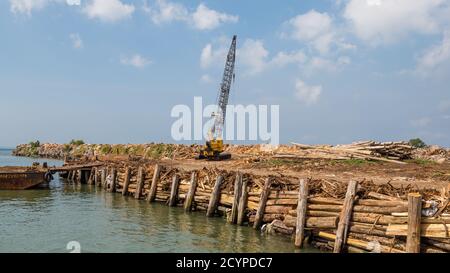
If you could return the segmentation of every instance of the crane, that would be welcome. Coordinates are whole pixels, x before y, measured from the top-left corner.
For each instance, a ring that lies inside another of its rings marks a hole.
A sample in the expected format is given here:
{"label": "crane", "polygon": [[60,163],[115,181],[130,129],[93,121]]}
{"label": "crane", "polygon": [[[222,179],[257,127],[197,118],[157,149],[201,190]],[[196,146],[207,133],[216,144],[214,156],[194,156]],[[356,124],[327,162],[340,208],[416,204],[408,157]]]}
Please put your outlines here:
{"label": "crane", "polygon": [[224,153],[224,148],[222,135],[226,116],[226,110],[228,103],[232,83],[235,78],[234,70],[235,64],[236,50],[237,36],[234,34],[232,41],[227,57],[222,80],[217,100],[217,112],[213,113],[214,119],[214,123],[208,133],[206,144],[200,151],[196,159],[221,160],[232,158],[230,153]]}

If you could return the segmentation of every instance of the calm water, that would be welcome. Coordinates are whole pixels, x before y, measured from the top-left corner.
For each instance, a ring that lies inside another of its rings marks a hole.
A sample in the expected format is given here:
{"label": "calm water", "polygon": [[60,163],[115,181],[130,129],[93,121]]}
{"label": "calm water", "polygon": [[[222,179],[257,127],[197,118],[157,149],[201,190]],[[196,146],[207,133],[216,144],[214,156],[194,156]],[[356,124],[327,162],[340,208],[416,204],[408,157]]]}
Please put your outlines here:
{"label": "calm water", "polygon": [[[48,188],[23,191],[0,191],[0,252],[70,252],[66,249],[68,242],[75,241],[80,243],[82,252],[294,252],[293,243],[285,237],[262,235],[250,228],[226,224],[224,218],[207,218],[201,212],[187,214],[180,208],[172,208],[159,204],[152,204],[115,194],[106,193],[91,186],[84,186],[62,183],[56,176]],[[29,165],[36,161],[46,161],[51,165],[61,165],[60,161],[12,157],[9,150],[0,150],[0,166],[11,165]]]}

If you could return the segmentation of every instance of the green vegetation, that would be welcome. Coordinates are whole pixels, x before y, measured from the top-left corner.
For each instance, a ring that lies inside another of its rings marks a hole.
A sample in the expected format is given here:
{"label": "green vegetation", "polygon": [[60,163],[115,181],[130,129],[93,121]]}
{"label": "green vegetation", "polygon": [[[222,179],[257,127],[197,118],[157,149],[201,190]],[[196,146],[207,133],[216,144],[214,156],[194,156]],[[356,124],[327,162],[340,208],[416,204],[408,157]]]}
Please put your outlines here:
{"label": "green vegetation", "polygon": [[111,147],[110,145],[106,144],[105,145],[101,145],[101,146],[100,150],[103,155],[109,154],[110,153],[112,148]]}
{"label": "green vegetation", "polygon": [[173,154],[175,149],[173,145],[167,144],[155,144],[149,147],[148,147],[145,153],[145,156],[149,158],[158,159],[164,157],[171,157]]}
{"label": "green vegetation", "polygon": [[40,147],[40,141],[38,140],[34,141],[34,142],[32,141],[28,144],[32,147],[30,148],[36,148]]}
{"label": "green vegetation", "polygon": [[86,143],[82,140],[78,140],[72,139],[69,144],[71,145],[78,146],[85,144]]}
{"label": "green vegetation", "polygon": [[423,148],[427,147],[427,144],[419,138],[417,138],[409,140],[409,144],[414,147],[417,148]]}

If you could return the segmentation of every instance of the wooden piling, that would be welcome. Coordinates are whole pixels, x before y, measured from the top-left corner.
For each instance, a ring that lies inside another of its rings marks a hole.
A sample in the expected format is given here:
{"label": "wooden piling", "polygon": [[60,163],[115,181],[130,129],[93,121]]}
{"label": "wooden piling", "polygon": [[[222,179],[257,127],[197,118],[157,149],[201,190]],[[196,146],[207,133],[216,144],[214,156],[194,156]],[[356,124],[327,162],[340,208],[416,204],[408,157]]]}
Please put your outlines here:
{"label": "wooden piling", "polygon": [[101,171],[101,179],[100,183],[101,181],[100,186],[104,188],[105,188],[106,184],[107,170],[108,169],[104,168]]}
{"label": "wooden piling", "polygon": [[149,193],[147,197],[147,201],[152,202],[155,200],[157,191],[157,186],[161,170],[161,167],[158,163],[157,165],[156,163],[151,185],[149,191]]}
{"label": "wooden piling", "polygon": [[421,195],[418,193],[410,193],[408,196],[408,229],[406,245],[406,253],[420,253],[421,221],[422,199]]}
{"label": "wooden piling", "polygon": [[220,200],[220,188],[222,183],[224,179],[223,176],[219,175],[216,180],[212,193],[211,193],[208,207],[206,216],[208,217],[212,217],[214,214],[217,208],[218,204]]}
{"label": "wooden piling", "polygon": [[73,176],[73,172],[71,169],[68,173],[67,180],[70,182],[72,182]]}
{"label": "wooden piling", "polygon": [[234,194],[232,207],[231,214],[230,219],[229,217],[229,222],[234,224],[237,222],[238,214],[239,200],[241,195],[242,181],[242,173],[238,172],[237,171],[234,187]]}
{"label": "wooden piling", "polygon": [[169,199],[169,206],[171,207],[176,206],[177,202],[178,189],[180,178],[178,174],[175,174],[173,177],[172,183],[170,196]]}
{"label": "wooden piling", "polygon": [[241,187],[241,193],[239,201],[238,210],[237,225],[241,225],[244,223],[245,213],[247,205],[248,193],[247,183],[248,183],[247,179],[243,179]]}
{"label": "wooden piling", "polygon": [[258,208],[256,213],[255,220],[253,227],[254,229],[258,229],[261,225],[263,221],[264,212],[266,207],[266,203],[268,198],[271,184],[271,179],[270,177],[266,179],[266,180],[260,196],[260,200]]}
{"label": "wooden piling", "polygon": [[304,229],[306,221],[307,206],[308,190],[308,182],[301,178],[300,183],[299,192],[298,196],[297,215],[296,223],[295,240],[295,246],[300,248],[303,246],[304,236]]}
{"label": "wooden piling", "polygon": [[82,170],[80,169],[79,168],[76,172],[76,182],[79,184],[81,184],[82,180]]}
{"label": "wooden piling", "polygon": [[191,175],[191,180],[189,189],[185,200],[184,207],[185,211],[189,212],[190,211],[191,211],[192,206],[192,202],[193,202],[197,185],[197,182],[198,176],[196,171],[193,171]]}
{"label": "wooden piling", "polygon": [[95,184],[96,168],[97,167],[93,167],[90,172],[90,175],[88,180],[88,184],[91,185]]}
{"label": "wooden piling", "polygon": [[137,182],[137,187],[135,193],[135,199],[139,199],[140,198],[142,194],[142,190],[144,185],[145,177],[144,169],[143,167],[139,167],[138,171]]}
{"label": "wooden piling", "polygon": [[108,191],[110,192],[114,192],[116,191],[117,175],[117,170],[114,168],[112,168],[111,171],[111,184],[109,186]]}
{"label": "wooden piling", "polygon": [[338,227],[336,231],[336,235],[333,253],[339,253],[342,251],[343,247],[346,243],[349,225],[353,209],[353,206],[356,195],[357,183],[356,181],[350,181],[348,185],[346,195],[342,209],[339,219]]}
{"label": "wooden piling", "polygon": [[130,167],[126,167],[124,175],[124,183],[122,191],[122,196],[125,196],[128,192],[129,182],[130,184],[131,171]]}

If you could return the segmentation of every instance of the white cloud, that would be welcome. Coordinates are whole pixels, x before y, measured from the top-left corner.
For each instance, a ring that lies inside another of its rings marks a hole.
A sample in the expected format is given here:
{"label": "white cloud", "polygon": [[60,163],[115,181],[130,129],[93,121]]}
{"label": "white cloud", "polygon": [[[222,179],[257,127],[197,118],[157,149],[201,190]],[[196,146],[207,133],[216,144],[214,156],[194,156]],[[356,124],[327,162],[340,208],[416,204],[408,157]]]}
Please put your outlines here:
{"label": "white cloud", "polygon": [[218,12],[214,10],[210,9],[203,4],[200,4],[197,9],[192,15],[194,25],[197,29],[204,30],[208,30],[213,29],[224,23],[234,23],[238,22],[238,16],[230,15],[223,13]]}
{"label": "white cloud", "polygon": [[251,75],[257,74],[265,69],[267,63],[267,59],[269,52],[265,49],[262,41],[258,40],[247,39],[237,53],[239,57],[240,63],[247,67],[247,73]]}
{"label": "white cloud", "polygon": [[190,12],[183,4],[164,0],[157,0],[154,7],[149,6],[146,1],[144,4],[144,11],[150,15],[152,22],[159,25],[176,21],[184,22],[199,30],[209,30],[214,29],[225,23],[236,23],[239,18],[237,16],[224,13],[208,8],[205,4],[201,3],[194,12]]}
{"label": "white cloud", "polygon": [[301,80],[297,80],[295,86],[296,92],[295,90],[295,95],[298,100],[307,104],[313,104],[317,102],[322,92],[322,86],[320,85],[314,86],[310,86]]}
{"label": "white cloud", "polygon": [[78,49],[80,49],[84,47],[84,45],[83,41],[78,33],[73,33],[69,35],[69,37],[72,43],[73,48]]}
{"label": "white cloud", "polygon": [[305,63],[307,59],[307,57],[304,53],[303,51],[299,51],[287,53],[282,51],[278,53],[277,54],[270,62],[272,64],[279,67],[283,67],[290,64],[298,64]]}
{"label": "white cloud", "polygon": [[121,64],[133,66],[137,68],[143,68],[149,64],[151,64],[151,61],[137,54],[134,55],[129,57],[122,57],[120,60]]}
{"label": "white cloud", "polygon": [[31,16],[33,10],[37,10],[42,9],[51,3],[60,3],[60,4],[64,3],[70,6],[79,6],[81,0],[9,0],[10,4],[10,11],[15,14],[26,14],[27,16]]}
{"label": "white cloud", "polygon": [[204,74],[203,76],[202,74],[200,81],[203,83],[211,83],[213,81],[210,75],[208,74]]}
{"label": "white cloud", "polygon": [[200,59],[200,63],[202,68],[207,68],[213,65],[214,64],[222,63],[224,62],[227,55],[228,50],[225,44],[220,45],[217,49],[213,49],[213,45],[209,42],[202,50]]}
{"label": "white cloud", "polygon": [[442,41],[440,44],[433,46],[426,50],[426,52],[419,58],[416,70],[420,73],[426,73],[431,71],[436,68],[450,59],[450,30],[444,31],[444,36]]}
{"label": "white cloud", "polygon": [[117,21],[131,17],[135,9],[134,5],[130,4],[125,4],[118,0],[92,0],[83,8],[83,12],[90,18],[94,19],[96,18],[102,21],[108,22],[112,22]]}
{"label": "white cloud", "polygon": [[424,118],[421,118],[413,120],[410,121],[410,124],[415,127],[424,127],[429,125],[432,121],[431,119],[427,117],[422,117]]}
{"label": "white cloud", "polygon": [[344,16],[351,24],[356,35],[363,40],[375,45],[394,42],[408,35],[415,32],[427,34],[432,33],[436,33],[439,29],[439,22],[437,14],[440,7],[448,4],[448,0],[349,0],[344,11]]}

